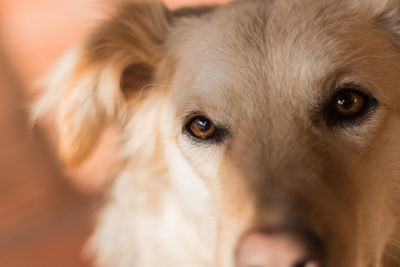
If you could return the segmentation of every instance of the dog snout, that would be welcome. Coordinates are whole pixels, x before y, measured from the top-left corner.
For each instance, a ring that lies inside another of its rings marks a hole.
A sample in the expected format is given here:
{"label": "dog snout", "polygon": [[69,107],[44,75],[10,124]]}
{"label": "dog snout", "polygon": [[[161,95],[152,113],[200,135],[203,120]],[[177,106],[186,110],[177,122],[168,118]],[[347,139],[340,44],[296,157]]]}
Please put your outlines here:
{"label": "dog snout", "polygon": [[323,248],[322,243],[316,235],[308,231],[278,229],[268,230],[269,231],[261,230],[251,231],[242,237],[238,245],[236,253],[236,267],[322,267]]}

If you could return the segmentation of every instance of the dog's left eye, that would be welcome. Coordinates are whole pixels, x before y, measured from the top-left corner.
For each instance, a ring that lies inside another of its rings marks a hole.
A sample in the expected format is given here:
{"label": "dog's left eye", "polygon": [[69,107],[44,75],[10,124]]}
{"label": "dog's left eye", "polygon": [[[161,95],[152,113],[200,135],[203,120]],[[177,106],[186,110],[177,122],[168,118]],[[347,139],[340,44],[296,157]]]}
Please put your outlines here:
{"label": "dog's left eye", "polygon": [[365,96],[362,94],[358,92],[349,90],[345,90],[345,91],[338,92],[334,97],[333,101],[334,108],[336,112],[342,116],[347,117],[353,116],[359,114],[362,110],[367,100]]}
{"label": "dog's left eye", "polygon": [[370,95],[364,93],[356,89],[350,88],[344,88],[335,93],[331,99],[329,105],[325,108],[326,112],[328,126],[333,126],[339,124],[345,124],[351,122],[355,122],[367,117],[378,103],[376,99]]}

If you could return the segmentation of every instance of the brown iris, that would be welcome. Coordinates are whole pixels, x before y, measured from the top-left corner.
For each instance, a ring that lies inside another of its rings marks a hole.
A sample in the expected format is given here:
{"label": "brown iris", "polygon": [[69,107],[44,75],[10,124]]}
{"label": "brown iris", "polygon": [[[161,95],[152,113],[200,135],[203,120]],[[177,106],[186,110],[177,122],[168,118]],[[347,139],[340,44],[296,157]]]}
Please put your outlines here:
{"label": "brown iris", "polygon": [[211,120],[206,117],[202,115],[194,115],[190,116],[189,121],[186,126],[186,128],[192,136],[202,139],[206,139],[210,138],[214,136],[216,131],[216,128],[214,124]]}
{"label": "brown iris", "polygon": [[334,98],[334,107],[337,112],[341,115],[347,117],[353,116],[358,114],[362,111],[365,104],[365,96],[362,94],[358,92],[350,90],[345,90],[337,93]]}

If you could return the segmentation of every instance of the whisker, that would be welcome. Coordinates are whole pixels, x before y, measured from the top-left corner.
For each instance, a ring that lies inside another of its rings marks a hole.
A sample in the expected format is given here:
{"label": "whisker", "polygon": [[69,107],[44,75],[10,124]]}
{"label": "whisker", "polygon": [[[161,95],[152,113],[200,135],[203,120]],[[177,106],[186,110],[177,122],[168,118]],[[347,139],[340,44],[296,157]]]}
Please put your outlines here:
{"label": "whisker", "polygon": [[142,94],[145,89],[150,87],[157,86],[162,87],[169,88],[169,86],[164,84],[150,83],[145,85],[140,89],[138,97],[139,100],[141,100]]}
{"label": "whisker", "polygon": [[394,54],[393,55],[383,56],[379,56],[367,55],[354,58],[348,61],[345,62],[343,66],[347,66],[358,61],[360,61],[366,59],[386,59],[398,57],[398,55]]}

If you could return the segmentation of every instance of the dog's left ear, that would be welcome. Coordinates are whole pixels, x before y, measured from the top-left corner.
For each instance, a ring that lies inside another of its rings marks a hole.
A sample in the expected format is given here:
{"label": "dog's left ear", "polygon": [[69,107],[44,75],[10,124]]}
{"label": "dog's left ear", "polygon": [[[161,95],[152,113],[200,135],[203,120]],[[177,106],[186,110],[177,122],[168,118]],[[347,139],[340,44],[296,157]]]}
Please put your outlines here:
{"label": "dog's left ear", "polygon": [[393,36],[396,40],[400,45],[400,0],[373,0],[373,3],[375,3],[375,21],[386,30],[388,30],[392,36]]}

